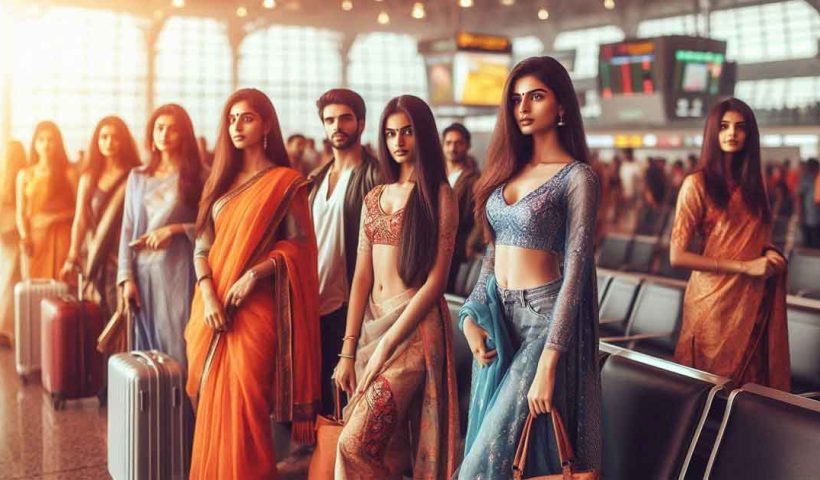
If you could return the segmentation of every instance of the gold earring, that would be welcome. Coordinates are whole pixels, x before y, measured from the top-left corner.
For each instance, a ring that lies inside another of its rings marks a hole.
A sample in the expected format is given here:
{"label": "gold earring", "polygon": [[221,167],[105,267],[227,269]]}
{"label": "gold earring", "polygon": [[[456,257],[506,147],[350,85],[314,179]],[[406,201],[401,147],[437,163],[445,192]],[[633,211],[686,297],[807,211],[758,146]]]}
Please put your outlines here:
{"label": "gold earring", "polygon": [[564,115],[563,113],[559,113],[559,119],[557,125],[558,126],[565,126]]}
{"label": "gold earring", "polygon": [[267,150],[268,142],[268,138],[269,137],[265,136],[263,138],[263,149],[266,150]]}

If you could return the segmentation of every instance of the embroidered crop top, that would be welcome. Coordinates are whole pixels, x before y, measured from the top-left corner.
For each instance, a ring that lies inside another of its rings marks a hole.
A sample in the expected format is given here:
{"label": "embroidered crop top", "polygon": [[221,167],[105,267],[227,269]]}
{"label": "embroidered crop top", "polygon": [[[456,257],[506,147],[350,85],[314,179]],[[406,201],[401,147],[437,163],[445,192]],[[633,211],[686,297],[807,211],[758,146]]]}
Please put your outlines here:
{"label": "embroidered crop top", "polygon": [[386,245],[399,246],[405,210],[404,207],[389,215],[381,208],[380,201],[383,192],[386,185],[380,185],[373,188],[366,196],[364,200],[364,211],[362,217],[364,232],[367,241],[369,245],[381,244]]}
{"label": "embroidered crop top", "polygon": [[597,176],[590,166],[582,162],[574,161],[563,168],[543,184],[511,205],[507,204],[503,197],[503,184],[488,197],[485,211],[494,235],[494,243],[489,244],[483,260],[480,276],[467,302],[486,304],[486,288],[488,275],[494,273],[495,257],[495,245],[514,246],[563,254],[562,284],[554,308],[546,346],[565,352],[574,333],[576,313],[590,275],[594,275],[594,239],[599,190]]}

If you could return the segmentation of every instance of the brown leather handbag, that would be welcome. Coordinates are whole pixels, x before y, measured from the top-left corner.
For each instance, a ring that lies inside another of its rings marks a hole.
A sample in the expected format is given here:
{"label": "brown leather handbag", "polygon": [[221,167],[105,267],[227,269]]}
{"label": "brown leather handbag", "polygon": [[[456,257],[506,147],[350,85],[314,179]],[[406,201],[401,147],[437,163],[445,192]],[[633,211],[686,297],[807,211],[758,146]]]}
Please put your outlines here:
{"label": "brown leather handbag", "polygon": [[308,480],[332,480],[334,476],[335,465],[337,446],[342,429],[344,425],[341,412],[341,399],[339,389],[334,384],[333,391],[334,391],[335,403],[334,415],[329,417],[318,415],[316,422],[316,443],[315,448],[312,454],[308,472]]}
{"label": "brown leather handbag", "polygon": [[518,480],[599,480],[600,476],[597,470],[581,472],[576,471],[573,465],[575,460],[573,448],[567,434],[560,415],[557,409],[553,408],[551,412],[552,422],[562,468],[562,473],[545,475],[533,477],[523,477],[529,445],[530,433],[535,417],[531,414],[527,417],[519,442],[514,459],[513,470],[513,479]]}

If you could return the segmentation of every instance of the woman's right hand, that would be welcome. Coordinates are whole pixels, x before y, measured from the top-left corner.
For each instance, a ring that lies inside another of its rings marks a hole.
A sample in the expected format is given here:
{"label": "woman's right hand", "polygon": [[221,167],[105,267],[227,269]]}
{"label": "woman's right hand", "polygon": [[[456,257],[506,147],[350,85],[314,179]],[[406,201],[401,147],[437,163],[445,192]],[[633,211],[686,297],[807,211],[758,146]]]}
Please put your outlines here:
{"label": "woman's right hand", "polygon": [[751,277],[760,278],[767,278],[775,273],[775,268],[772,262],[765,255],[754,260],[745,262],[746,267],[745,274]]}
{"label": "woman's right hand", "polygon": [[[132,280],[125,280],[122,285],[122,294],[126,310],[128,311],[132,308],[139,310],[141,307],[141,301],[136,283]],[[136,312],[128,312],[132,313]]]}
{"label": "woman's right hand", "polygon": [[497,353],[496,349],[488,350],[486,346],[486,339],[490,337],[487,332],[476,324],[471,317],[465,317],[463,325],[463,329],[466,340],[475,359],[482,368],[487,366],[492,363]]}
{"label": "woman's right hand", "polygon": [[340,358],[332,377],[334,380],[337,387],[347,393],[349,397],[353,395],[356,387],[356,376],[354,366],[354,360],[347,358]]}
{"label": "woman's right hand", "polygon": [[217,331],[224,331],[227,329],[228,319],[225,309],[221,302],[213,295],[203,294],[204,298],[204,320],[207,325]]}

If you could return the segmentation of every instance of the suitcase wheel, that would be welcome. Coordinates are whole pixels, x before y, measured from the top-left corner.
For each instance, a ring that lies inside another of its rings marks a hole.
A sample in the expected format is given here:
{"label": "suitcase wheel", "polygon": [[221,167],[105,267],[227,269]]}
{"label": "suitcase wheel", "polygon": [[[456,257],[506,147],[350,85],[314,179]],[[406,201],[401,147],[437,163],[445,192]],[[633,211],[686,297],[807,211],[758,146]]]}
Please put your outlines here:
{"label": "suitcase wheel", "polygon": [[65,400],[61,394],[57,393],[51,393],[52,408],[56,411],[62,410],[65,406]]}

